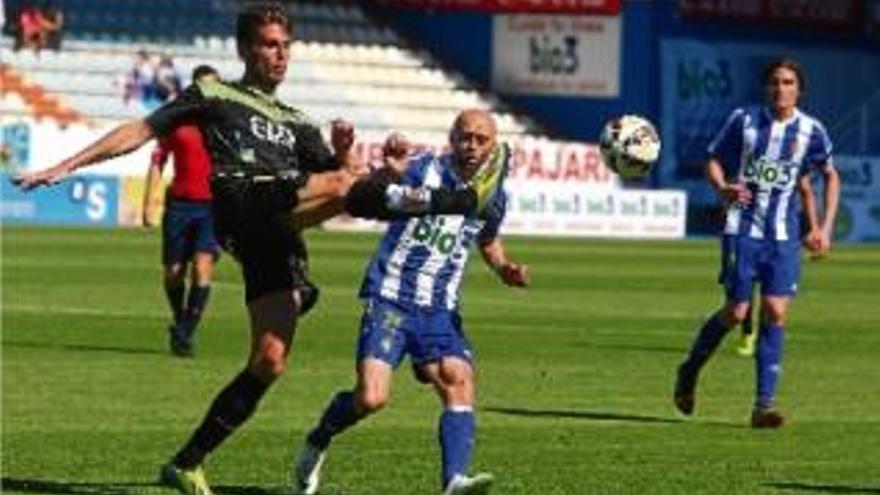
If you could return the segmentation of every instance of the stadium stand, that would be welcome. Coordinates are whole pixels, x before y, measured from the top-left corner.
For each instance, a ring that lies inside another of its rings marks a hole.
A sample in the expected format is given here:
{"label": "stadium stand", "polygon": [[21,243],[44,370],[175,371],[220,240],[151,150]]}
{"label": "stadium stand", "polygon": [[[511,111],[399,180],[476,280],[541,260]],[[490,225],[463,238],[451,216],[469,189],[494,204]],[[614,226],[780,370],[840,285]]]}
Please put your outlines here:
{"label": "stadium stand", "polygon": [[[482,94],[460,76],[443,70],[426,54],[407,48],[392,30],[372,21],[357,5],[344,2],[290,2],[297,19],[295,42],[287,81],[278,89],[281,98],[321,122],[341,116],[352,120],[358,129],[381,131],[404,129],[417,139],[443,136],[457,111],[464,107],[493,108],[503,137],[538,132],[533,123],[505,111],[493,96]],[[95,122],[118,121],[142,114],[144,109],[123,102],[124,77],[132,70],[134,50],[173,55],[178,72],[187,76],[194,66],[205,63],[215,66],[224,77],[238,77],[242,67],[235,53],[232,21],[238,3],[216,0],[158,0],[147,2],[132,0],[113,0],[112,9],[107,0],[68,0],[63,4],[66,20],[64,52],[13,50],[8,38],[0,43],[0,58],[11,67]]]}
{"label": "stadium stand", "polygon": [[80,113],[62,102],[57,93],[47,91],[44,87],[29,80],[6,63],[1,63],[0,68],[0,110],[9,114],[24,114],[32,116],[38,120],[46,118],[55,120],[62,125],[68,125],[83,122],[84,118]]}

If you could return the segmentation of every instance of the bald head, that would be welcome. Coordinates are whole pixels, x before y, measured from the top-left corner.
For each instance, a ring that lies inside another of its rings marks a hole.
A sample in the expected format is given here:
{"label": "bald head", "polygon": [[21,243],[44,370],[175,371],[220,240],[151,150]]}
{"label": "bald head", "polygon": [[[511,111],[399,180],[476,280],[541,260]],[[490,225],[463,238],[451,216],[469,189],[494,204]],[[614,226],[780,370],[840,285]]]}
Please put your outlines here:
{"label": "bald head", "polygon": [[466,109],[458,114],[454,122],[450,135],[450,143],[453,153],[454,161],[464,179],[470,178],[487,159],[496,144],[497,136],[497,128],[494,120],[490,113],[481,109]]}

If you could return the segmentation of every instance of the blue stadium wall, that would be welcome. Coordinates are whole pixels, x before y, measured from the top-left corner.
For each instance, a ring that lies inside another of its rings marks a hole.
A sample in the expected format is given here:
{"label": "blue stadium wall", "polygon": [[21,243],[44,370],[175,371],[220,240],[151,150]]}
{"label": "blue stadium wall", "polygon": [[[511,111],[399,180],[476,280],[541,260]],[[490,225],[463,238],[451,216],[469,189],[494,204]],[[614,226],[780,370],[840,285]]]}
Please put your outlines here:
{"label": "blue stadium wall", "polygon": [[[607,118],[624,113],[641,113],[655,120],[664,136],[664,155],[651,180],[651,186],[684,188],[689,192],[689,233],[710,233],[717,224],[714,217],[715,199],[701,177],[705,145],[725,115],[737,105],[763,102],[759,78],[762,66],[773,57],[792,56],[804,62],[809,89],[800,106],[826,123],[834,141],[837,156],[866,157],[872,183],[860,190],[880,191],[880,170],[874,165],[880,155],[880,37],[870,38],[863,29],[837,29],[806,24],[776,24],[754,21],[684,19],[679,13],[676,0],[623,1],[620,53],[620,92],[617,98],[582,98],[499,95],[511,107],[534,118],[554,137],[594,142]],[[493,16],[485,13],[431,11],[404,9],[386,9],[378,14],[414,44],[430,51],[438,60],[491,91],[492,66]],[[880,234],[880,215],[875,215],[873,228]],[[867,210],[880,212],[880,199]],[[718,77],[733,78],[719,85]],[[685,112],[704,114],[695,119]]]}
{"label": "blue stadium wall", "polygon": [[[678,15],[676,1],[623,1],[621,84],[620,98],[607,99],[591,98],[531,97],[504,96],[505,101],[533,116],[550,131],[560,137],[587,141],[596,139],[604,118],[624,112],[639,112],[658,119],[660,110],[660,41],[667,38],[697,39],[708,43],[727,41],[755,43],[765,42],[781,45],[789,49],[783,54],[797,56],[799,51],[820,47],[859,53],[876,63],[880,55],[880,41],[870,39],[858,31],[846,32],[800,26],[775,26],[759,23],[746,23],[728,20],[685,20]],[[417,45],[427,49],[441,61],[486,88],[491,85],[492,15],[479,13],[387,9],[381,10],[381,16]],[[817,115],[833,114],[851,106],[852,101],[880,88],[880,75],[856,68],[854,74],[848,74],[850,84],[845,91],[840,91],[840,74],[811,72],[807,66],[811,87],[822,88],[822,98],[803,102]],[[874,154],[880,154],[880,114],[869,141]]]}

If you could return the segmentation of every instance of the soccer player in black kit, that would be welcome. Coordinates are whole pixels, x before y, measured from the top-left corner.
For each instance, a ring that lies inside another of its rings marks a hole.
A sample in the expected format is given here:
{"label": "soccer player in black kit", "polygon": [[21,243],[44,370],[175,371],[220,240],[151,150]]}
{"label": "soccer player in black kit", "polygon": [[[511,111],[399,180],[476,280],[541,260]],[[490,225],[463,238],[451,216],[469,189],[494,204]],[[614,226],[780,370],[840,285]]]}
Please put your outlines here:
{"label": "soccer player in black kit", "polygon": [[352,156],[353,130],[348,122],[334,121],[331,133],[332,152],[324,143],[319,130],[302,113],[278,101],[273,92],[284,79],[290,55],[292,24],[281,4],[273,3],[250,4],[238,17],[236,35],[238,51],[246,66],[240,82],[213,82],[193,85],[172,102],[143,119],[123,124],[77,154],[48,169],[18,176],[13,179],[23,190],[55,183],[76,169],[131,152],[153,138],[165,136],[181,125],[194,124],[201,129],[214,165],[211,184],[216,231],[221,244],[240,262],[245,283],[247,306],[251,324],[251,347],[247,365],[215,398],[203,420],[186,443],[161,470],[161,481],[189,495],[212,495],[201,466],[203,459],[250,417],[268,388],[286,370],[286,363],[298,317],[314,304],[318,292],[307,280],[307,252],[299,230],[345,210],[355,216],[384,219],[427,214],[467,214],[473,212],[496,177],[490,174],[476,179],[467,190],[411,190],[393,182],[393,173],[382,170],[361,176],[362,165]]}

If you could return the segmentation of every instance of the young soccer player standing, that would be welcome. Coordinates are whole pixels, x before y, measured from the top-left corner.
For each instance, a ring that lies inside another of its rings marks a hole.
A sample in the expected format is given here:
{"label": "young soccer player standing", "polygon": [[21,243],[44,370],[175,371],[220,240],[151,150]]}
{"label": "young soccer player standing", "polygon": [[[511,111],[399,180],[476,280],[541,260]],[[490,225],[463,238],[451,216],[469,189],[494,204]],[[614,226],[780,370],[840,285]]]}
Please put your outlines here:
{"label": "young soccer player standing", "polygon": [[700,329],[687,357],[678,368],[674,397],[675,407],[688,416],[694,411],[696,386],[700,371],[730,329],[743,321],[748,315],[753,284],[757,281],[761,288],[761,318],[755,355],[756,371],[756,394],[750,424],[756,428],[777,428],[786,420],[776,405],[776,393],[781,367],[787,311],[797,291],[801,261],[799,181],[809,180],[809,173],[819,172],[825,181],[823,218],[821,224],[810,214],[807,247],[821,254],[828,251],[839,199],[840,180],[831,162],[831,141],[821,122],[796,108],[798,101],[805,88],[805,77],[799,63],[786,59],[771,63],[766,67],[763,79],[768,101],[767,106],[751,106],[735,110],[709,147],[710,159],[707,166],[707,178],[726,205],[726,220],[721,241],[721,281],[725,286],[726,302]]}

